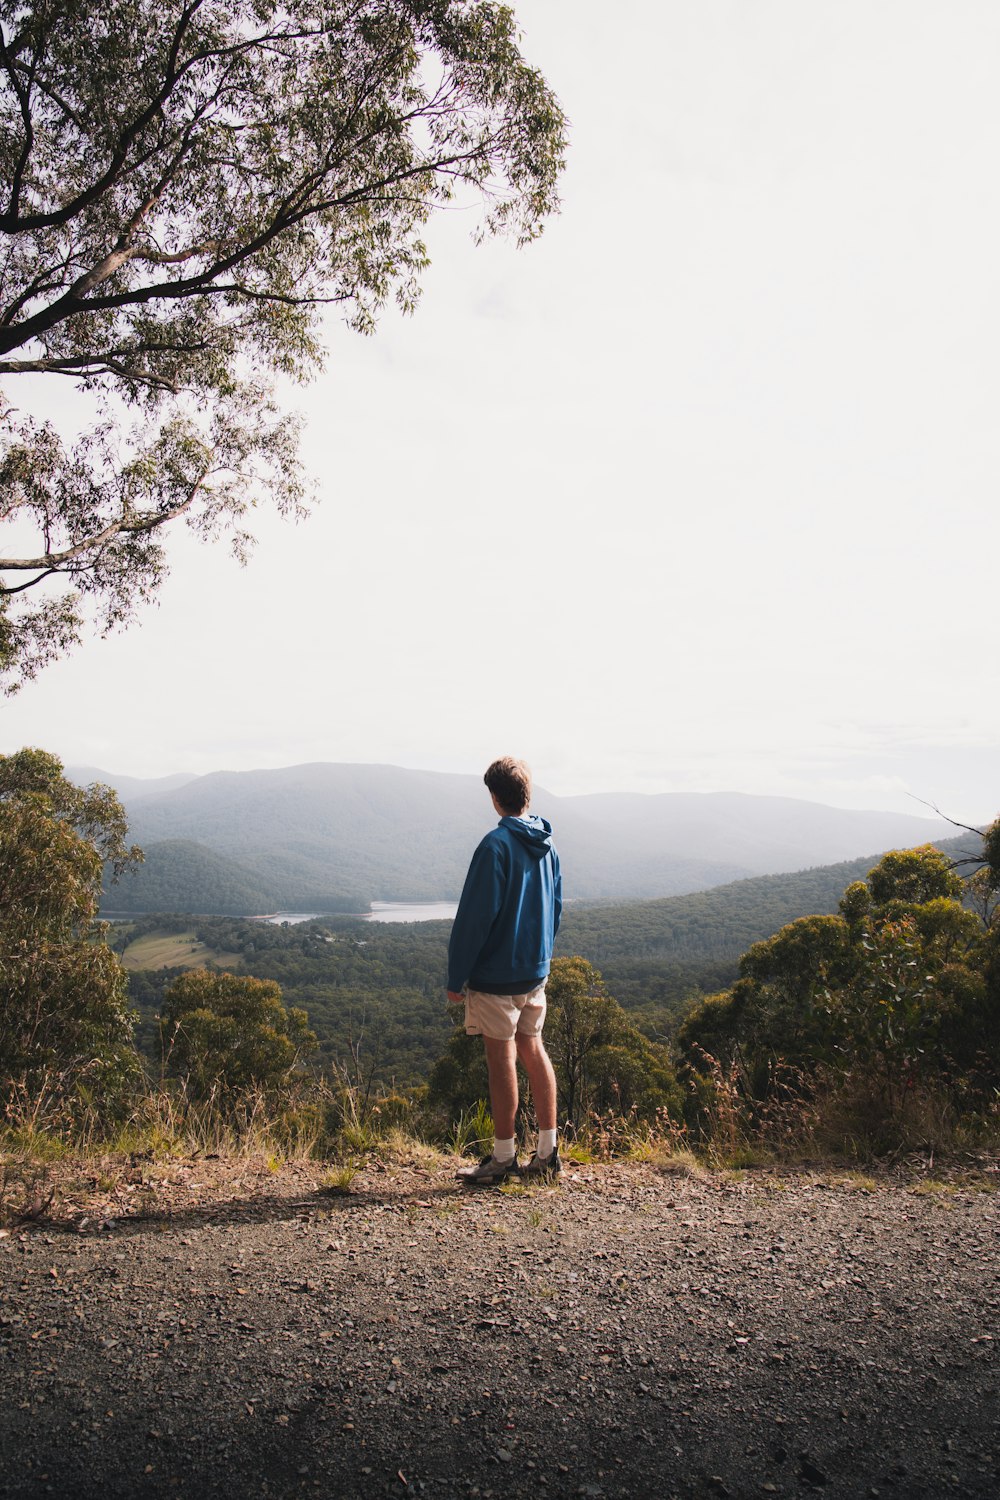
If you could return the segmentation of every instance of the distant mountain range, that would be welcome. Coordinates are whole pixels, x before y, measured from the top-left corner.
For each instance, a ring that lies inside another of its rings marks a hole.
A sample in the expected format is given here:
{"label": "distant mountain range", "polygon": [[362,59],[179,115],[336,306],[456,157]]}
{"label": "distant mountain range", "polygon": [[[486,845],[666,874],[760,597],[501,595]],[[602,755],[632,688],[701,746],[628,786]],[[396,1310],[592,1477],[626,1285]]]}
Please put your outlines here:
{"label": "distant mountain range", "polygon": [[[105,909],[247,913],[273,910],[360,911],[373,902],[458,898],[472,848],[496,820],[480,777],[409,770],[381,765],[318,763],[275,770],[169,777],[146,781],[90,768],[69,768],[67,774],[80,785],[98,781],[114,786],[129,812],[130,836],[144,846],[147,861],[139,873],[106,892]],[[551,820],[563,864],[566,897],[593,900],[650,899],[701,890],[749,877],[817,867],[954,836],[954,828],[939,819],[879,812],[847,811],[793,799],[733,794],[608,794],[560,798],[536,787],[532,809]]]}

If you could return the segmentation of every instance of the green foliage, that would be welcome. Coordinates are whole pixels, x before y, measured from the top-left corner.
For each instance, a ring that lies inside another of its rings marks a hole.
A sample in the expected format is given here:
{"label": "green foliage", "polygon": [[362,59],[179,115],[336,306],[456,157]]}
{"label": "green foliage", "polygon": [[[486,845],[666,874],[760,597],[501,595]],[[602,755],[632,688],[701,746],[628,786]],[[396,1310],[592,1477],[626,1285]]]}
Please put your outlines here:
{"label": "green foliage", "polygon": [[[981,1109],[1000,1080],[1000,929],[991,906],[955,900],[953,875],[934,849],[895,855],[869,870],[885,904],[876,902],[861,861],[792,876],[759,879],[668,901],[570,909],[565,921],[588,939],[581,953],[554,965],[546,1039],[554,1055],[562,1046],[560,1111],[585,1121],[591,1111],[627,1119],[632,1109],[677,1108],[678,1097],[664,1049],[649,1038],[670,1028],[692,991],[698,999],[675,1035],[691,1124],[727,1130],[731,1148],[755,1145],[757,1131],[780,1124],[783,1140],[819,1107],[815,1102],[831,1078],[846,1081],[871,1115],[923,1101],[921,1118],[935,1116],[927,1101],[940,1085],[953,1113]],[[371,1130],[372,1103],[384,1090],[407,1090],[433,1074],[429,1094],[439,1118],[468,1119],[489,1093],[482,1044],[459,1029],[443,998],[448,923],[374,924],[343,916],[284,926],[231,918],[137,918],[122,938],[169,930],[192,934],[215,954],[238,955],[240,971],[279,982],[287,1002],[305,1009],[319,1040],[321,1063],[364,1104],[359,1128]],[[143,1013],[145,1034],[176,971],[132,974],[133,993]],[[605,955],[604,971],[626,973],[627,1007],[608,1001],[596,977],[598,952]],[[772,914],[797,910],[813,893],[829,905],[825,913],[798,916],[769,937],[760,936]],[[570,988],[568,1022],[559,1019],[561,974]],[[741,960],[724,958],[741,932],[750,934]],[[616,1036],[615,1021],[622,1016],[633,1035]],[[867,1139],[890,1139],[869,1120]],[[587,1076],[582,1094],[579,1084],[581,1050]],[[349,1112],[338,1103],[340,1125]]]}
{"label": "green foliage", "polygon": [[679,1094],[667,1049],[646,1039],[633,1025],[620,1005],[607,995],[601,975],[589,962],[578,957],[554,959],[546,993],[550,1005],[545,1038],[560,1084],[560,1116],[577,1129],[587,1116],[615,1111],[648,1120],[660,1110],[678,1104]]}
{"label": "green foliage", "polygon": [[473,1119],[479,1106],[487,1107],[489,1088],[485,1052],[481,1038],[466,1034],[463,1021],[455,1026],[445,1050],[432,1067],[428,1081],[428,1101],[432,1108],[437,1107],[443,1110],[449,1119],[458,1121],[456,1140],[462,1136],[464,1129],[461,1122]]}
{"label": "green foliage", "polygon": [[856,930],[857,926],[869,914],[872,904],[872,892],[866,881],[858,880],[849,885],[839,903],[839,911],[852,930]]}
{"label": "green foliage", "polygon": [[235,861],[188,840],[171,840],[145,846],[145,857],[138,878],[114,886],[108,878],[102,900],[102,911],[116,915],[128,912],[176,912],[185,907],[192,911],[234,912],[242,914],[265,913],[279,905],[268,882]]}
{"label": "green foliage", "polygon": [[[453,1123],[448,1136],[448,1143],[456,1154],[463,1155],[469,1153],[480,1156],[490,1147],[494,1133],[494,1123],[486,1098],[480,1097],[475,1105],[462,1111]],[[480,1041],[479,1052],[483,1056],[483,1049]]]}
{"label": "green foliage", "polygon": [[[280,924],[225,917],[156,916],[129,923],[134,938],[156,931],[194,931],[197,939],[215,952],[239,955],[239,963],[228,962],[225,967],[279,983],[287,1002],[308,1011],[309,1023],[319,1037],[321,1063],[341,1074],[372,1076],[377,1084],[420,1084],[448,1039],[452,1020],[443,996],[449,923],[379,924],[352,918],[330,918],[314,922]],[[131,992],[143,1017],[143,1036],[151,1037],[164,992],[178,972],[138,970],[130,975]]]}
{"label": "green foliage", "polygon": [[983,855],[988,873],[990,885],[995,890],[1000,889],[1000,817],[988,827],[983,836]]}
{"label": "green foliage", "polygon": [[142,850],[125,844],[128,827],[126,814],[116,793],[108,786],[94,784],[82,789],[64,778],[62,762],[57,757],[39,749],[26,748],[8,756],[0,756],[0,803],[10,806],[31,804],[75,830],[83,840],[90,843],[116,879],[125,870],[142,861]]}
{"label": "green foliage", "polygon": [[871,865],[870,857],[787,874],[751,878],[686,895],[623,905],[572,906],[565,911],[556,951],[561,954],[581,953],[599,967],[614,995],[647,1034],[658,1037],[671,1036],[689,1009],[692,998],[716,993],[737,978],[739,957],[754,943],[765,939],[798,917],[836,913],[845,886],[867,888],[863,880]]}
{"label": "green foliage", "polygon": [[[238,965],[227,958],[224,966],[279,982],[288,1003],[305,1008],[320,1041],[322,1062],[356,1074],[355,1046],[366,1078],[373,1062],[376,1083],[411,1085],[424,1081],[447,1044],[454,1020],[442,998],[449,923],[379,924],[339,915],[288,926],[230,917],[162,916],[137,917],[126,929],[134,939],[155,932],[190,932],[216,954],[239,955]],[[660,1044],[674,1033],[694,997],[716,993],[737,978],[739,955],[753,943],[817,903],[834,913],[844,886],[871,863],[860,861],[792,875],[758,878],[691,895],[629,905],[568,907],[558,941],[561,957],[568,942],[599,970],[634,1026]],[[142,1046],[150,1055],[162,993],[178,971],[134,971],[130,977],[133,998],[142,1013]]]}
{"label": "green foliage", "polygon": [[[249,541],[241,519],[262,499],[294,513],[302,502],[295,425],[277,411],[272,391],[276,377],[304,378],[319,362],[323,310],[335,304],[354,328],[368,333],[389,298],[411,310],[428,256],[420,234],[431,213],[464,191],[485,205],[480,231],[531,240],[554,208],[565,139],[565,120],[550,90],[519,53],[512,10],[491,0],[154,0],[106,0],[99,8],[58,0],[36,0],[0,14],[0,233],[5,241],[0,376],[30,373],[74,379],[104,398],[105,420],[72,447],[51,427],[6,411],[0,470],[6,517],[17,525],[17,550],[0,561],[0,672],[12,689],[76,642],[88,605],[106,630],[124,623],[155,590],[165,569],[161,528],[182,516],[202,536],[230,527],[238,555]],[[139,412],[131,432],[120,431],[123,404]]]}
{"label": "green foliage", "polygon": [[64,779],[58,758],[34,749],[0,758],[0,1107],[36,1121],[73,1106],[85,1093],[110,1109],[121,1096],[137,1067],[125,971],[103,940],[103,929],[94,929],[104,857],[120,865],[138,853],[125,847],[126,824],[118,799],[107,787],[75,788]]}
{"label": "green foliage", "polygon": [[[953,983],[960,966],[943,966],[939,945],[925,936],[915,915],[872,921],[860,936],[859,958],[850,981],[830,996],[830,1015],[843,1053],[849,1058],[851,1067],[875,1079],[891,1109],[916,1077],[939,1069],[949,1055],[940,1045],[944,1040],[958,1041],[951,1014],[957,1000],[964,1013],[976,987],[961,989]],[[948,902],[959,919],[968,916],[954,903]]]}
{"label": "green foliage", "polygon": [[954,900],[960,899],[963,887],[961,879],[954,871],[951,860],[933,845],[929,844],[906,850],[889,851],[867,877],[873,903],[884,908],[894,901],[921,904],[938,897]]}
{"label": "green foliage", "polygon": [[841,916],[801,917],[764,942],[754,944],[740,961],[740,978],[729,992],[704,1000],[694,1008],[679,1031],[678,1042],[692,1096],[703,1113],[710,1071],[715,1070],[741,1091],[752,1110],[781,1090],[807,1097],[820,1077],[848,1080],[856,1098],[877,1099],[888,1116],[901,1112],[911,1090],[945,1090],[960,1107],[984,1108],[1000,1084],[1000,989],[996,964],[998,933],[962,904],[966,891],[947,856],[930,845],[886,854],[863,882],[852,882],[841,901]]}
{"label": "green foliage", "polygon": [[740,960],[740,974],[758,985],[772,984],[778,987],[778,1001],[797,1011],[808,1007],[817,993],[838,982],[849,959],[849,942],[847,925],[842,918],[831,916],[811,916],[801,918],[781,929],[778,934],[764,942],[754,944]]}
{"label": "green foliage", "polygon": [[965,900],[970,909],[976,914],[984,929],[990,929],[1000,909],[1000,882],[995,883],[990,870],[986,865],[975,870],[967,879]]}
{"label": "green foliage", "polygon": [[287,1083],[304,1058],[316,1049],[316,1039],[304,1010],[284,1007],[280,986],[272,981],[195,969],[179,977],[165,994],[161,1023],[163,1061],[167,1073],[184,1078],[189,1096],[201,1100],[220,1090],[233,1094],[252,1089],[273,1090]]}

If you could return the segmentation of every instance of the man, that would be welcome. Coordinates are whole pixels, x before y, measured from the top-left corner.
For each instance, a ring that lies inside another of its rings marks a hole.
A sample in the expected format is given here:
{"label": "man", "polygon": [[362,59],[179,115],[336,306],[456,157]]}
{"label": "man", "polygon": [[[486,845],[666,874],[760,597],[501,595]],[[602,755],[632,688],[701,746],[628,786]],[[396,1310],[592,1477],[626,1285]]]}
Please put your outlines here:
{"label": "man", "polygon": [[[457,1173],[469,1185],[498,1185],[512,1174],[545,1180],[562,1170],[557,1146],[555,1074],[541,1037],[546,1011],[545,986],[561,912],[561,875],[548,821],[530,813],[531,779],[528,766],[510,756],[493,762],[483,777],[501,822],[479,843],[470,865],[449,942],[448,1001],[465,1004],[466,1033],[484,1036],[495,1135],[492,1149],[477,1166]],[[522,1169],[516,1159],[515,1122],[518,1099],[516,1063],[520,1061],[528,1078],[538,1126],[538,1143],[529,1163]]]}

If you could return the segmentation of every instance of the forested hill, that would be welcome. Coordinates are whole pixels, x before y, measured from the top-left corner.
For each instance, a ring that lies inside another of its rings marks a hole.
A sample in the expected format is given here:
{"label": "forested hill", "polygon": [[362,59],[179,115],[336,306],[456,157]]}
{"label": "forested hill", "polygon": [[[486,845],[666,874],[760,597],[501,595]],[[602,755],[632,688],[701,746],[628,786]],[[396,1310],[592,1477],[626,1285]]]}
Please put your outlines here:
{"label": "forested hill", "polygon": [[[738,958],[752,943],[772,935],[785,924],[805,915],[834,913],[847,885],[864,878],[877,861],[876,855],[798,872],[746,879],[705,891],[649,902],[567,908],[556,948],[561,954],[582,953],[604,974],[616,998],[629,1009],[661,1023],[665,1015],[676,1016],[693,991],[708,993],[726,986],[736,977]],[[955,859],[969,848],[967,837],[938,841],[936,845]]]}
{"label": "forested hill", "polygon": [[[181,912],[189,911],[247,915],[265,913],[275,909],[274,890],[268,882],[235,860],[215,852],[192,840],[171,840],[152,845],[144,851],[145,859],[138,871],[124,874],[117,885],[106,885],[102,904],[109,911]],[[296,909],[289,904],[284,910]]]}
{"label": "forested hill", "polygon": [[[216,911],[284,909],[363,910],[370,901],[457,898],[471,850],[495,820],[480,778],[372,765],[314,764],[275,770],[167,778],[154,785],[91,770],[71,772],[74,780],[120,784],[133,836],[147,850],[148,868],[107,896],[109,909]],[[951,830],[941,820],[905,815],[840,810],[793,799],[726,794],[601,795],[559,798],[538,787],[532,807],[553,824],[564,867],[567,897],[588,899],[647,899],[704,889],[748,877],[817,866],[946,837]],[[215,894],[206,861],[213,856],[229,863],[216,870]],[[263,898],[245,907],[250,890]],[[193,846],[206,852],[200,869]]]}

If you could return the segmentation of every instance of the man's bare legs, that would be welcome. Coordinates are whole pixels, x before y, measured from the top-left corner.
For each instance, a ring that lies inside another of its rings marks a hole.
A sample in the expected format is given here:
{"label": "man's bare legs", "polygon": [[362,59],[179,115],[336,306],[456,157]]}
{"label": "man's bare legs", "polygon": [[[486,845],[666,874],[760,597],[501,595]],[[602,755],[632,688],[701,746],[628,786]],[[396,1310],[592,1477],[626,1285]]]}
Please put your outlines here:
{"label": "man's bare legs", "polygon": [[517,1055],[528,1077],[537,1123],[539,1130],[556,1130],[557,1093],[555,1073],[541,1036],[526,1036],[518,1033],[515,1040]]}
{"label": "man's bare legs", "polygon": [[496,1137],[504,1140],[513,1138],[515,1130],[515,1118],[518,1101],[518,1089],[515,1061],[516,1057],[514,1041],[491,1038],[483,1035],[488,1071],[491,1109]]}
{"label": "man's bare legs", "polygon": [[519,1033],[513,1041],[484,1037],[489,1079],[491,1107],[496,1137],[503,1139],[513,1138],[518,1097],[516,1061],[520,1061],[528,1077],[539,1130],[555,1130],[557,1102],[555,1073],[540,1036],[526,1036]]}

